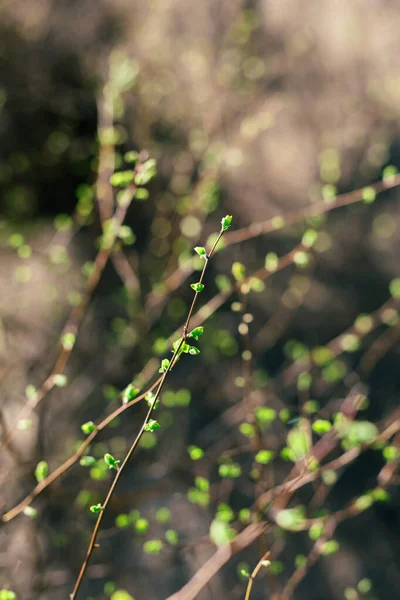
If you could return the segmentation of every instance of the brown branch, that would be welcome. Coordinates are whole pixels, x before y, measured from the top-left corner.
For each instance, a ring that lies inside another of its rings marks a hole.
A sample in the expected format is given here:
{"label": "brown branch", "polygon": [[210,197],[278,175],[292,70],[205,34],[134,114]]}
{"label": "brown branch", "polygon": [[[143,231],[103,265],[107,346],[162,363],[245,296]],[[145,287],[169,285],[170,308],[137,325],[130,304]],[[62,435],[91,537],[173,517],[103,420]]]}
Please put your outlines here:
{"label": "brown branch", "polygon": [[255,223],[247,227],[230,232],[225,239],[225,246],[231,245],[245,241],[276,230],[276,219],[283,219],[285,226],[306,218],[326,213],[334,209],[353,204],[362,200],[365,187],[371,187],[377,193],[396,187],[400,185],[400,174],[397,174],[395,177],[383,180],[348,193],[336,196],[328,201],[324,200],[307,206],[303,208],[289,212],[285,215],[279,216],[257,223]]}

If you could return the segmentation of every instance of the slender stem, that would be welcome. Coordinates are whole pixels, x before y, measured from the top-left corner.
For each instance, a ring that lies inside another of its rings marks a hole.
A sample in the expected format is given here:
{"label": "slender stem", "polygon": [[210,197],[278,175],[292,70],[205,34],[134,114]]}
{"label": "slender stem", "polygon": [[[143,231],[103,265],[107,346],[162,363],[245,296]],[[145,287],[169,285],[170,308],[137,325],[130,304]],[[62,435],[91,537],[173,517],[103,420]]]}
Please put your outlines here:
{"label": "slender stem", "polygon": [[[140,429],[137,435],[116,474],[105,499],[93,530],[89,545],[72,593],[70,595],[70,600],[75,600],[76,598],[93,551],[96,546],[97,537],[104,514],[115,490],[122,473],[136,449],[139,443],[152,414],[164,384],[167,377],[180,355],[182,347],[186,341],[191,318],[195,307],[198,296],[198,292],[196,292],[189,310],[187,318],[183,328],[182,336],[173,354],[172,358],[161,379],[154,397],[150,403],[148,411]],[[209,260],[214,253],[216,247],[224,232],[221,227],[219,234],[206,258],[200,278],[199,282],[201,283],[208,265]]]}
{"label": "slender stem", "polygon": [[270,554],[270,551],[267,551],[262,557],[259,561],[251,574],[249,578],[247,587],[246,591],[245,600],[249,600],[252,587],[254,580],[262,566],[263,566],[263,562],[267,559]]}

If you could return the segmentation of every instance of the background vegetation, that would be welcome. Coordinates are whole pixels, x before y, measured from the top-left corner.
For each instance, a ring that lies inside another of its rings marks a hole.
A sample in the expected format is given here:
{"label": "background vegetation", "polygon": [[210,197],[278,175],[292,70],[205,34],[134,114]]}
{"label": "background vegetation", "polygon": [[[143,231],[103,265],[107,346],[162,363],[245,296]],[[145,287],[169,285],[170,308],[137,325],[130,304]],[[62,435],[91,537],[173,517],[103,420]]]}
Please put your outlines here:
{"label": "background vegetation", "polygon": [[[78,598],[110,600],[244,598],[254,567],[260,566],[250,598],[343,599],[394,599],[400,586],[398,461],[399,453],[399,225],[399,6],[394,0],[328,3],[307,0],[209,1],[190,3],[185,0],[114,1],[1,0],[0,7],[0,359],[0,547],[0,600],[68,599],[83,562],[96,519],[91,507],[102,503],[117,472],[105,454],[122,461],[143,424],[149,403],[135,401],[133,387],[144,392],[165,374],[157,372],[182,332],[204,261],[193,249],[211,246],[226,214],[234,217],[207,269],[190,328],[204,325],[204,334],[193,342],[200,355],[184,354],[166,379],[154,417],[162,427],[144,433],[104,513],[96,548],[84,577]],[[62,466],[92,434],[87,422],[104,423],[69,470]],[[122,406],[120,415],[103,422]]]}

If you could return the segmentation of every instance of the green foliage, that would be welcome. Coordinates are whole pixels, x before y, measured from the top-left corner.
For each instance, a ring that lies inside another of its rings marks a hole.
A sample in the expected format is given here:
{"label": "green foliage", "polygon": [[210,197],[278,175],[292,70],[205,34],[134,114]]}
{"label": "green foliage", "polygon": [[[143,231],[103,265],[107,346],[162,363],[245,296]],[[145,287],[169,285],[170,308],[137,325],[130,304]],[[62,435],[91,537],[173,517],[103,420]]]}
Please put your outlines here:
{"label": "green foliage", "polygon": [[26,506],[23,511],[24,515],[31,519],[35,519],[36,518],[38,514],[37,510],[30,506]]}
{"label": "green foliage", "polygon": [[324,543],[321,549],[321,553],[325,556],[327,556],[336,553],[339,549],[339,543],[335,540],[329,540],[325,542]]}
{"label": "green foliage", "polygon": [[212,522],[210,526],[210,533],[209,531],[210,538],[213,543],[218,546],[222,546],[228,543],[233,540],[236,534],[235,530],[229,526],[228,522],[216,518]]}
{"label": "green foliage", "polygon": [[141,517],[136,520],[134,525],[135,531],[138,535],[141,535],[146,533],[149,527],[149,523],[147,519]]}
{"label": "green foliage", "polygon": [[179,537],[178,533],[174,530],[172,529],[168,529],[165,533],[165,538],[168,543],[172,546],[178,545],[179,541]]}
{"label": "green foliage", "polygon": [[300,419],[297,425],[290,430],[287,437],[287,445],[291,453],[292,459],[293,461],[299,460],[303,458],[307,455],[311,448],[311,440],[309,424],[305,419]]}
{"label": "green foliage", "polygon": [[163,544],[162,540],[158,539],[152,539],[154,540],[149,540],[144,543],[143,545],[143,549],[145,553],[149,554],[153,554],[157,555],[161,552],[163,548]]}
{"label": "green foliage", "polygon": [[87,435],[88,435],[93,432],[96,428],[96,425],[91,421],[89,421],[81,425],[81,431]]}
{"label": "green foliage", "polygon": [[144,431],[151,432],[153,432],[159,429],[161,426],[156,420],[152,419],[151,419],[145,424]]}
{"label": "green foliage", "polygon": [[206,259],[207,257],[207,253],[205,248],[203,247],[195,247],[194,249],[195,251],[201,258]]}
{"label": "green foliage", "polygon": [[192,445],[188,447],[188,452],[191,459],[192,460],[196,461],[201,459],[204,455],[204,451],[200,448],[197,446]]}
{"label": "green foliage", "polygon": [[120,462],[119,460],[115,460],[115,459],[111,454],[107,453],[104,456],[104,461],[108,467],[109,469],[113,469],[118,470],[119,467],[118,466]]}
{"label": "green foliage", "polygon": [[276,518],[276,523],[282,528],[291,531],[298,531],[304,528],[305,520],[305,509],[302,505],[297,507],[283,510],[279,512]]}
{"label": "green foliage", "polygon": [[35,471],[35,476],[38,482],[39,482],[43,481],[46,477],[48,472],[48,465],[46,461],[40,461],[37,465]]}
{"label": "green foliage", "polygon": [[53,376],[54,385],[55,385],[58,387],[64,387],[66,386],[68,382],[67,377],[63,374],[57,374]]}
{"label": "green foliage", "polygon": [[332,425],[328,420],[318,419],[312,423],[312,427],[313,431],[319,434],[323,434],[329,432],[332,427]]}
{"label": "green foliage", "polygon": [[221,220],[222,230],[225,231],[230,228],[230,227],[232,223],[232,216],[228,215],[227,215]]}
{"label": "green foliage", "polygon": [[236,478],[240,476],[241,474],[241,468],[239,464],[232,462],[230,463],[225,463],[220,465],[218,470],[220,477],[225,478]]}
{"label": "green foliage", "polygon": [[170,363],[169,359],[164,359],[161,361],[161,365],[159,369],[159,373],[165,373],[168,371],[170,364]]}
{"label": "green foliage", "polygon": [[90,467],[96,465],[96,460],[94,457],[90,456],[85,456],[80,459],[80,464],[81,466]]}
{"label": "green foliage", "polygon": [[134,172],[131,170],[123,170],[125,171],[115,172],[110,178],[110,184],[116,187],[125,187],[132,183],[134,179]]}
{"label": "green foliage", "polygon": [[255,461],[261,464],[267,464],[274,458],[274,454],[272,451],[268,450],[262,450],[258,451],[255,457]]}
{"label": "green foliage", "polygon": [[204,332],[204,328],[203,326],[199,326],[195,328],[190,332],[188,337],[193,337],[197,342],[201,334],[202,336]]}
{"label": "green foliage", "polygon": [[128,403],[136,397],[140,392],[141,391],[132,384],[130,384],[123,390],[122,394],[122,398],[123,404],[127,404]]}
{"label": "green foliage", "polygon": [[190,287],[197,293],[199,293],[203,291],[204,289],[204,284],[203,284],[199,282],[197,283],[192,283]]}
{"label": "green foliage", "polygon": [[0,600],[17,600],[17,595],[11,590],[6,589],[2,589],[1,591],[0,589]]}
{"label": "green foliage", "polygon": [[130,595],[127,591],[123,590],[117,590],[113,592],[110,598],[110,600],[134,600],[133,596]]}

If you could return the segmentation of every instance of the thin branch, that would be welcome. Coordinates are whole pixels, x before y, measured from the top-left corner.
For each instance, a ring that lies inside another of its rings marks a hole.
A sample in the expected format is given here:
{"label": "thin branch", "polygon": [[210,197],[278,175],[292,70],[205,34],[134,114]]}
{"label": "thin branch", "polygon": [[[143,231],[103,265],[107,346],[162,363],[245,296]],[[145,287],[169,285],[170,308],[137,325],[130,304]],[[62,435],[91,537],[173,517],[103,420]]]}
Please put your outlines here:
{"label": "thin branch", "polygon": [[[103,517],[121,476],[130,459],[137,447],[155,408],[162,389],[168,375],[179,358],[184,344],[189,336],[189,327],[192,315],[200,292],[196,291],[188,313],[186,321],[183,327],[182,336],[174,351],[172,358],[163,374],[154,397],[149,403],[149,409],[141,427],[122,463],[118,470],[105,499],[95,525],[88,548],[73,590],[70,596],[70,600],[75,600],[76,598],[93,551],[96,546],[97,537]],[[202,283],[210,259],[213,255],[216,247],[226,229],[223,224],[219,233],[211,249],[206,256],[200,278],[198,283]]]}
{"label": "thin branch", "polygon": [[270,553],[269,549],[262,557],[257,564],[250,576],[249,579],[247,587],[245,596],[245,600],[249,600],[252,587],[254,581],[265,560],[269,557]]}
{"label": "thin branch", "polygon": [[288,212],[286,215],[276,216],[265,221],[252,224],[244,228],[229,232],[225,239],[225,246],[236,244],[276,230],[278,220],[283,220],[284,225],[289,225],[306,218],[326,213],[338,208],[356,203],[362,200],[365,187],[372,188],[377,194],[388,189],[396,187],[400,185],[400,173],[392,178],[386,179],[345,194],[341,194],[328,200],[323,200],[300,209]]}

